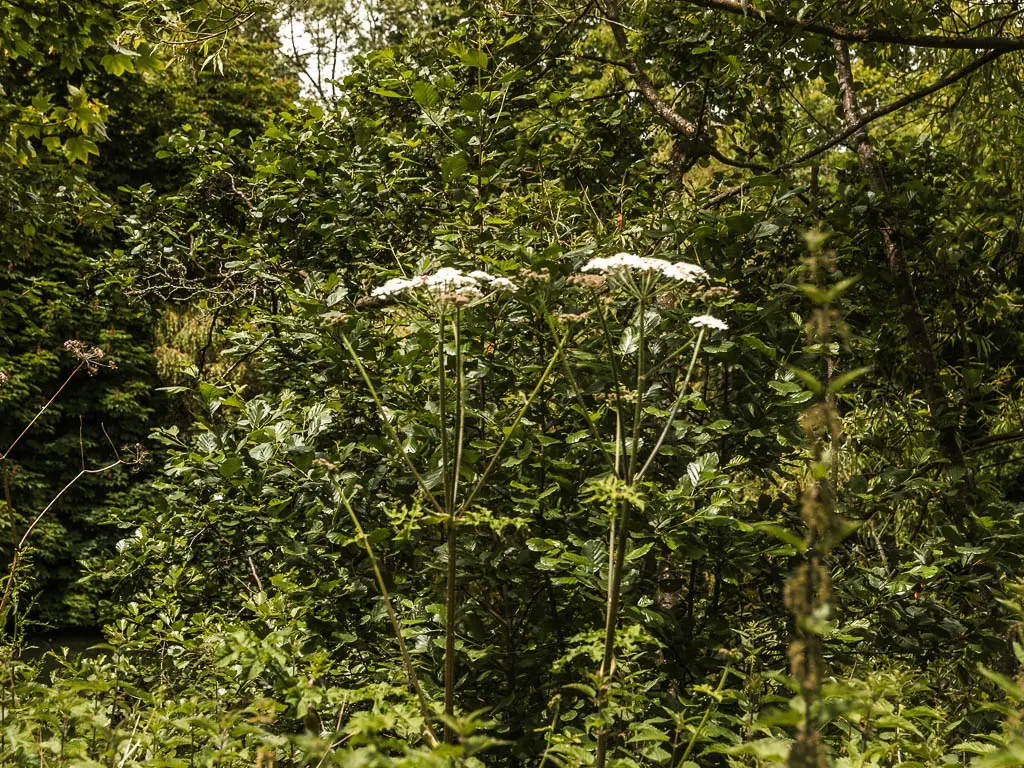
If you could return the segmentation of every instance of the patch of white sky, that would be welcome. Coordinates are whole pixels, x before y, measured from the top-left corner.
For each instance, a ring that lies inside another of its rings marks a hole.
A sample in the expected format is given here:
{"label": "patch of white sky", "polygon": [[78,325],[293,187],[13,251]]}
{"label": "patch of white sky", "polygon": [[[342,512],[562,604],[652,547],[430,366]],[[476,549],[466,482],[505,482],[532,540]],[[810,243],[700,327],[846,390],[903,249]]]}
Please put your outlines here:
{"label": "patch of white sky", "polygon": [[372,12],[367,4],[357,2],[340,4],[328,9],[321,7],[317,13],[307,13],[290,5],[281,12],[279,38],[283,55],[297,67],[303,95],[322,101],[332,101],[338,89],[336,84],[348,73],[351,59],[355,53],[355,41],[371,27]]}

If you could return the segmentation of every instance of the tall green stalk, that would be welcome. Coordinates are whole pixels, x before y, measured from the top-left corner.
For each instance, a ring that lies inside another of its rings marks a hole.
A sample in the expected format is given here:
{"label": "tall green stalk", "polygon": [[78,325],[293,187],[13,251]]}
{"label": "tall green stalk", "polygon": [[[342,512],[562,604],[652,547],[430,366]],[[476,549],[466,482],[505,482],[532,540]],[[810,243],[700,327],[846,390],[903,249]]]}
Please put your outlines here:
{"label": "tall green stalk", "polygon": [[[438,356],[439,403],[442,450],[442,473],[444,488],[444,498],[447,564],[445,586],[445,647],[444,670],[444,710],[445,716],[444,741],[450,743],[454,736],[451,724],[454,712],[455,664],[455,624],[457,605],[457,542],[454,493],[456,481],[454,475],[448,431],[448,419],[447,379],[444,348],[446,315],[442,310],[439,323]],[[458,346],[458,318],[456,318],[455,331],[456,346]]]}
{"label": "tall green stalk", "polygon": [[453,488],[450,473],[451,469],[448,427],[447,379],[444,348],[446,324],[446,314],[442,311],[439,322],[437,357],[437,368],[439,391],[439,411],[442,460],[443,504],[445,515],[450,516],[453,510],[452,495]]}
{"label": "tall green stalk", "polygon": [[470,506],[485,483],[529,407],[533,403],[561,357],[569,334],[568,330],[563,334],[537,383],[516,414],[502,441],[461,505],[457,506],[454,494],[463,451],[465,418],[465,399],[468,391],[465,385],[464,362],[461,346],[461,313],[456,318],[453,332],[457,349],[456,370],[455,462],[450,461],[452,452],[448,435],[449,411],[444,347],[445,319],[443,314],[439,326],[438,362],[440,419],[442,439],[442,475],[444,483],[443,498],[440,503],[402,448],[399,435],[389,420],[376,387],[346,334],[339,330],[338,337],[360,374],[374,402],[384,430],[434,510],[445,519],[447,560],[445,593],[446,628],[444,673],[445,689],[444,699],[446,720],[444,740],[449,741],[454,737],[449,723],[454,714],[455,658],[455,613],[457,609],[457,525],[459,516]]}
{"label": "tall green stalk", "polygon": [[610,328],[599,298],[595,293],[591,295],[601,324],[602,334],[608,354],[613,376],[613,382],[615,389],[613,399],[615,405],[617,425],[616,434],[614,472],[616,478],[621,479],[621,457],[625,452],[623,444],[622,429],[624,422],[621,404],[622,384],[622,379],[616,356]]}
{"label": "tall green stalk", "polygon": [[[607,582],[605,635],[603,653],[599,673],[602,684],[614,672],[614,658],[621,583],[632,505],[626,500],[618,502],[617,521],[613,518],[609,535],[609,577]],[[634,407],[631,429],[631,441],[627,451],[628,461],[625,481],[632,486],[637,467],[639,452],[639,442],[643,412],[644,391],[646,386],[646,319],[647,297],[651,284],[649,277],[644,279],[641,289],[638,309],[639,331]],[[603,727],[599,733],[595,762],[598,768],[602,768],[606,760],[608,733]]]}

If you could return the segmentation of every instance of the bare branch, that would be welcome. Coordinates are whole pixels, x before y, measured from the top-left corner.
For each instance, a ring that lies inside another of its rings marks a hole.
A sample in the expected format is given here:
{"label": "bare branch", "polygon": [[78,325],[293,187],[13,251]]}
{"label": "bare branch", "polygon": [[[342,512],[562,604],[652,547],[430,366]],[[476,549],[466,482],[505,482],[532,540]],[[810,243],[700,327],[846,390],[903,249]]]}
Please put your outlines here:
{"label": "bare branch", "polygon": [[728,166],[753,170],[762,173],[772,172],[770,166],[751,161],[746,161],[726,156],[712,146],[709,150],[709,155],[721,163]]}

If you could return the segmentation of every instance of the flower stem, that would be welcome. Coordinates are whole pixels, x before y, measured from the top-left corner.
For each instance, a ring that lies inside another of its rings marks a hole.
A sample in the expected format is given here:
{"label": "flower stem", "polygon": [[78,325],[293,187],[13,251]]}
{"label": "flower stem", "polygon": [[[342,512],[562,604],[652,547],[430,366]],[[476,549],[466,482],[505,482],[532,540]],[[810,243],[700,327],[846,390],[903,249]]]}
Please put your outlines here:
{"label": "flower stem", "polygon": [[[613,518],[609,538],[609,573],[606,602],[606,621],[603,656],[599,671],[602,684],[614,672],[614,658],[621,583],[629,530],[629,520],[632,506],[627,500],[618,503],[617,521]],[[634,407],[626,482],[632,485],[638,461],[640,432],[643,413],[643,399],[646,382],[646,326],[647,290],[650,286],[645,277],[645,283],[640,292],[640,300],[638,308],[639,339]],[[606,759],[608,735],[607,729],[603,728],[599,731],[595,763],[598,768],[603,768]]]}
{"label": "flower stem", "polygon": [[451,725],[454,709],[455,665],[455,623],[457,607],[457,542],[454,500],[454,480],[452,476],[451,451],[449,444],[448,425],[447,381],[444,349],[446,316],[442,311],[439,323],[438,346],[438,377],[444,507],[446,515],[445,531],[446,535],[445,627],[444,682],[444,711],[445,715],[444,742],[451,743],[454,736]]}
{"label": "flower stem", "polygon": [[65,388],[72,379],[83,367],[87,365],[87,361],[82,361],[69,375],[41,409],[37,412],[20,433],[8,447],[5,452],[0,453],[0,461],[7,459],[14,448],[35,423],[48,409]]}
{"label": "flower stem", "polygon": [[113,469],[126,462],[119,458],[117,460],[103,467],[90,470],[83,467],[50,501],[47,505],[32,521],[15,547],[9,574],[0,602],[0,627],[4,626],[6,618],[5,610],[9,599],[19,563],[20,556],[30,535],[33,531],[54,505],[63,495],[84,476],[103,473]]}
{"label": "flower stem", "polygon": [[408,680],[419,701],[424,721],[424,729],[427,740],[433,748],[439,743],[431,724],[432,714],[415,672],[411,657],[403,637],[400,623],[384,581],[377,559],[371,545],[349,500],[340,487],[335,483],[336,490],[355,528],[356,532],[366,551],[382,598],[398,643]]}
{"label": "flower stem", "polygon": [[340,339],[350,358],[356,366],[375,404],[382,427],[389,438],[428,501],[437,513],[443,516],[445,511],[423,478],[402,448],[401,441],[394,427],[389,421],[378,393],[366,369],[348,338],[343,331],[338,331]]}
{"label": "flower stem", "polygon": [[634,477],[634,482],[639,482],[657,455],[665,440],[684,397],[688,389],[705,333],[705,329],[701,328],[697,338],[685,378],[679,393],[670,410],[663,429],[650,454],[638,473]]}
{"label": "flower stem", "polygon": [[630,448],[630,458],[626,481],[632,484],[638,462],[640,433],[643,414],[643,402],[646,385],[646,372],[645,368],[646,360],[646,291],[642,291],[638,310],[639,328],[639,340],[635,398],[632,428],[632,438]]}
{"label": "flower stem", "polygon": [[445,513],[450,517],[453,511],[452,494],[450,451],[448,429],[448,417],[447,382],[444,347],[446,324],[446,316],[443,312],[440,317],[439,325],[437,354],[438,358],[437,368],[439,395],[439,408],[440,430],[442,457],[443,503]]}
{"label": "flower stem", "polygon": [[593,301],[602,326],[603,335],[613,375],[615,390],[613,397],[615,405],[617,422],[615,462],[614,471],[616,477],[621,478],[620,458],[624,452],[623,439],[621,433],[621,426],[623,422],[623,417],[621,405],[621,398],[622,380],[607,318],[596,294],[592,294]]}
{"label": "flower stem", "polygon": [[464,447],[465,423],[465,400],[468,391],[465,386],[464,363],[464,358],[462,346],[461,327],[462,313],[458,309],[453,329],[456,354],[456,378],[455,383],[456,405],[455,428],[455,462],[453,470],[452,491],[453,509],[457,501]]}

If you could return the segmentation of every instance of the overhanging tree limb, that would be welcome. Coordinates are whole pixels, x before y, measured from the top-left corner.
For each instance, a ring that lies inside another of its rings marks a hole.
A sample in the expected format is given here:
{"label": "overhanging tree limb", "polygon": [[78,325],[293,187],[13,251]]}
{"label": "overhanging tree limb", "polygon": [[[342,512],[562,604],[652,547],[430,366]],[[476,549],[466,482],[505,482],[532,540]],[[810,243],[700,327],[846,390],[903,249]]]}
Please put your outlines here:
{"label": "overhanging tree limb", "polygon": [[808,19],[801,19],[758,8],[749,2],[742,3],[731,0],[689,0],[690,4],[759,20],[780,27],[784,27],[811,34],[817,34],[848,43],[872,43],[893,44],[940,49],[989,50],[1006,52],[1024,50],[1024,37],[980,36],[954,36],[923,34],[904,34],[884,29],[853,29]]}
{"label": "overhanging tree limb", "polygon": [[[827,140],[803,152],[798,156],[766,171],[770,174],[781,173],[825,153],[843,143],[850,137],[862,130],[875,121],[906,107],[963,79],[988,64],[1009,52],[1007,51],[990,51],[956,72],[943,78],[932,84],[911,93],[861,117]],[[745,183],[721,193],[710,200],[710,204],[716,204],[744,191],[749,186]]]}
{"label": "overhanging tree limb", "polygon": [[616,0],[606,0],[606,16],[616,42],[624,58],[624,65],[631,75],[638,89],[654,113],[660,117],[673,131],[686,137],[695,137],[699,132],[699,127],[671,108],[669,104],[662,99],[657,89],[637,62],[632,54]]}
{"label": "overhanging tree limb", "polygon": [[[700,133],[699,126],[678,113],[662,98],[657,89],[637,62],[631,51],[625,29],[622,23],[616,0],[609,0],[606,4],[606,17],[612,29],[614,37],[624,59],[618,62],[600,58],[602,63],[625,67],[629,71],[639,91],[653,112],[662,119],[673,132],[687,138],[696,138]],[[769,167],[759,163],[729,158],[712,146],[705,149],[708,154],[726,165],[754,170],[760,172],[769,172]],[[600,57],[588,57],[596,59]]]}
{"label": "overhanging tree limb", "polygon": [[[997,48],[988,52],[959,70],[864,116],[827,140],[805,151],[798,156],[775,167],[726,157],[714,147],[707,149],[710,155],[724,164],[754,170],[760,173],[775,174],[781,173],[822,154],[838,146],[873,122],[914,103],[963,79],[995,60],[1012,51],[1024,49],[1024,38],[1020,38],[1021,46],[1017,48]],[[630,73],[639,91],[651,109],[674,132],[688,138],[695,138],[699,133],[698,126],[679,114],[662,98],[657,89],[637,62],[632,53],[616,0],[606,0],[606,17],[623,58],[621,62],[607,61],[603,62],[625,67]],[[746,183],[723,192],[711,199],[709,205],[715,205],[744,191],[748,187]],[[698,4],[723,4],[740,8],[740,4],[724,0],[690,0]],[[748,12],[758,13],[748,4]]]}
{"label": "overhanging tree limb", "polygon": [[927,87],[918,90],[861,117],[832,138],[777,167],[773,172],[785,170],[808,160],[833,148],[863,129],[871,123],[922,99],[968,76],[977,70],[1008,52],[1009,51],[991,51],[965,67]]}

